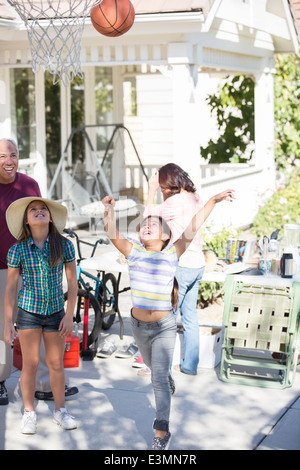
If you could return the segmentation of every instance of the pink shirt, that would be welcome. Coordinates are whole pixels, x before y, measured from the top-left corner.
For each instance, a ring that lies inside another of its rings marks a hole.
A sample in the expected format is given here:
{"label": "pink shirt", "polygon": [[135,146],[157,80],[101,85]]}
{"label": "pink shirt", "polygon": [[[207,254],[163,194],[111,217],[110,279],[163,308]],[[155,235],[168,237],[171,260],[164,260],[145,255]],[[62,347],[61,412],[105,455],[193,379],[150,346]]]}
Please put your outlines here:
{"label": "pink shirt", "polygon": [[[184,191],[168,198],[161,204],[151,204],[147,205],[144,213],[144,217],[151,215],[157,215],[162,217],[168,224],[172,233],[171,242],[173,243],[180,237],[187,227],[193,217],[203,206],[200,197],[195,193],[193,193]],[[193,240],[184,254],[181,256],[179,264],[180,266],[191,267],[195,268],[205,266],[205,261],[202,248],[200,229],[196,234]]]}

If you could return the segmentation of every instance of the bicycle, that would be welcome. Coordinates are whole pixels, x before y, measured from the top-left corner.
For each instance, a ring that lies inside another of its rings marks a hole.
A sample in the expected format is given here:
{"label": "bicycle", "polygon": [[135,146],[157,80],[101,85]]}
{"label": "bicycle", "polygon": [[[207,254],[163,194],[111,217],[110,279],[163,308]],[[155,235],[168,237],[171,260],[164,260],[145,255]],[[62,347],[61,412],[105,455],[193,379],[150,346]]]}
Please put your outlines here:
{"label": "bicycle", "polygon": [[[121,339],[122,335],[123,322],[118,307],[118,283],[116,277],[111,273],[105,273],[100,268],[97,272],[97,276],[80,268],[80,263],[84,258],[81,251],[81,243],[93,247],[90,257],[93,257],[99,244],[110,244],[109,240],[99,239],[93,244],[87,241],[79,239],[78,235],[70,229],[64,229],[64,232],[69,236],[76,239],[77,251],[78,255],[77,262],[77,271],[78,289],[77,300],[73,320],[76,325],[77,332],[81,338],[80,345],[82,356],[94,356],[97,350],[98,339],[101,329],[106,330],[110,328],[114,322],[116,314],[119,316],[121,325]],[[68,299],[68,291],[64,295],[66,303]]]}

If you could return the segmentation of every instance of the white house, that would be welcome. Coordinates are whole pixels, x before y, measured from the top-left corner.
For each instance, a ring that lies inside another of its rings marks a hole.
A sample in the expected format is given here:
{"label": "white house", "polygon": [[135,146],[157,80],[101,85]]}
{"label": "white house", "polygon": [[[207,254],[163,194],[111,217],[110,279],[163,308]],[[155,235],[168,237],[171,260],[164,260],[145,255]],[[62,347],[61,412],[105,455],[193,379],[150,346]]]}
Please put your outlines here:
{"label": "white house", "polygon": [[[64,182],[58,191],[60,197],[67,198],[65,180],[73,170],[70,135],[77,125],[72,122],[74,99],[79,92],[84,118],[81,124],[85,138],[85,156],[83,164],[89,171],[103,169],[106,180],[114,195],[127,194],[124,188],[142,187],[147,192],[147,181],[143,174],[150,174],[153,169],[171,161],[180,165],[189,173],[205,199],[222,187],[233,186],[239,196],[235,213],[230,215],[230,221],[237,225],[245,225],[250,222],[257,209],[261,197],[275,182],[274,155],[273,78],[275,53],[297,53],[299,49],[299,2],[290,0],[177,0],[132,0],[136,13],[134,25],[124,36],[109,38],[98,33],[87,18],[84,27],[81,46],[81,63],[84,76],[79,85],[64,83],[52,87],[57,93],[58,105],[55,111],[60,123],[59,135],[50,135],[50,142],[60,140],[60,150],[55,166],[61,161],[62,170],[55,178],[54,168],[47,161],[47,128],[48,96],[45,92],[45,75],[43,69],[33,75],[31,68],[31,49],[25,24],[12,5],[27,1],[12,2],[1,0],[0,6],[0,137],[11,136],[16,138],[22,135],[23,125],[26,132],[28,154],[21,153],[21,167],[38,179],[44,195],[54,196],[52,184]],[[215,89],[220,77],[236,73],[250,74],[255,80],[255,157],[248,168],[219,167],[217,175],[208,175],[201,159],[199,148],[217,131],[205,102],[206,95]],[[18,121],[18,100],[25,87],[19,88],[21,70],[25,71],[28,108],[25,124]],[[105,83],[111,107],[99,119],[96,96],[97,89]],[[104,135],[106,144],[113,135],[111,148],[98,147]],[[228,223],[228,216],[224,211],[215,215]],[[135,94],[136,106],[132,114],[132,90]]]}

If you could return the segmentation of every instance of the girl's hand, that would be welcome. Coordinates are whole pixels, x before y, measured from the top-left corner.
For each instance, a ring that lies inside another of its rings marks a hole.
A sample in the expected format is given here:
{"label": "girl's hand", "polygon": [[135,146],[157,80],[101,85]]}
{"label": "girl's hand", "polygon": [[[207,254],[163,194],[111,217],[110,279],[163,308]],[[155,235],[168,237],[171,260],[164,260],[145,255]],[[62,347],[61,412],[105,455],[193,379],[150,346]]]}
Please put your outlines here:
{"label": "girl's hand", "polygon": [[71,316],[65,315],[61,321],[59,327],[59,332],[61,337],[65,337],[70,334],[72,333],[73,327],[73,319]]}
{"label": "girl's hand", "polygon": [[106,209],[109,209],[109,206],[115,207],[116,202],[115,201],[113,197],[111,196],[107,196],[102,199],[102,202]]}
{"label": "girl's hand", "polygon": [[15,339],[17,335],[16,332],[16,331],[12,322],[8,323],[5,323],[4,334],[4,339],[9,345],[13,346],[13,342],[12,339]]}
{"label": "girl's hand", "polygon": [[228,189],[214,196],[214,199],[215,203],[218,203],[224,200],[230,201],[231,202],[235,199],[234,190]]}

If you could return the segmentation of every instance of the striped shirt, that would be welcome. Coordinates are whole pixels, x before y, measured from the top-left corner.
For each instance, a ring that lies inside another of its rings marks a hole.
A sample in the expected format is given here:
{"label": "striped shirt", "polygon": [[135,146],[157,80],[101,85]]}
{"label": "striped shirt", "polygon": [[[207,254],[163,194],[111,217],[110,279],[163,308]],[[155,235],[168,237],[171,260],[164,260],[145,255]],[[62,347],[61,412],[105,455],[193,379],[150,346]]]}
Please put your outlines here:
{"label": "striped shirt", "polygon": [[18,296],[18,307],[32,313],[43,315],[50,315],[59,311],[64,307],[63,282],[63,264],[71,262],[75,260],[75,251],[72,242],[63,237],[63,260],[51,269],[49,262],[49,237],[45,242],[42,251],[38,248],[31,237],[27,241],[18,243],[12,246],[9,250],[7,258],[8,268],[20,269],[20,274],[22,278],[22,286]]}
{"label": "striped shirt", "polygon": [[177,253],[173,244],[168,245],[165,249],[159,252],[151,251],[147,251],[142,244],[136,241],[132,241],[133,245],[131,252],[128,258],[128,264],[130,279],[132,302],[134,307],[149,310],[172,310],[171,295],[173,288],[175,274],[178,263]]}

